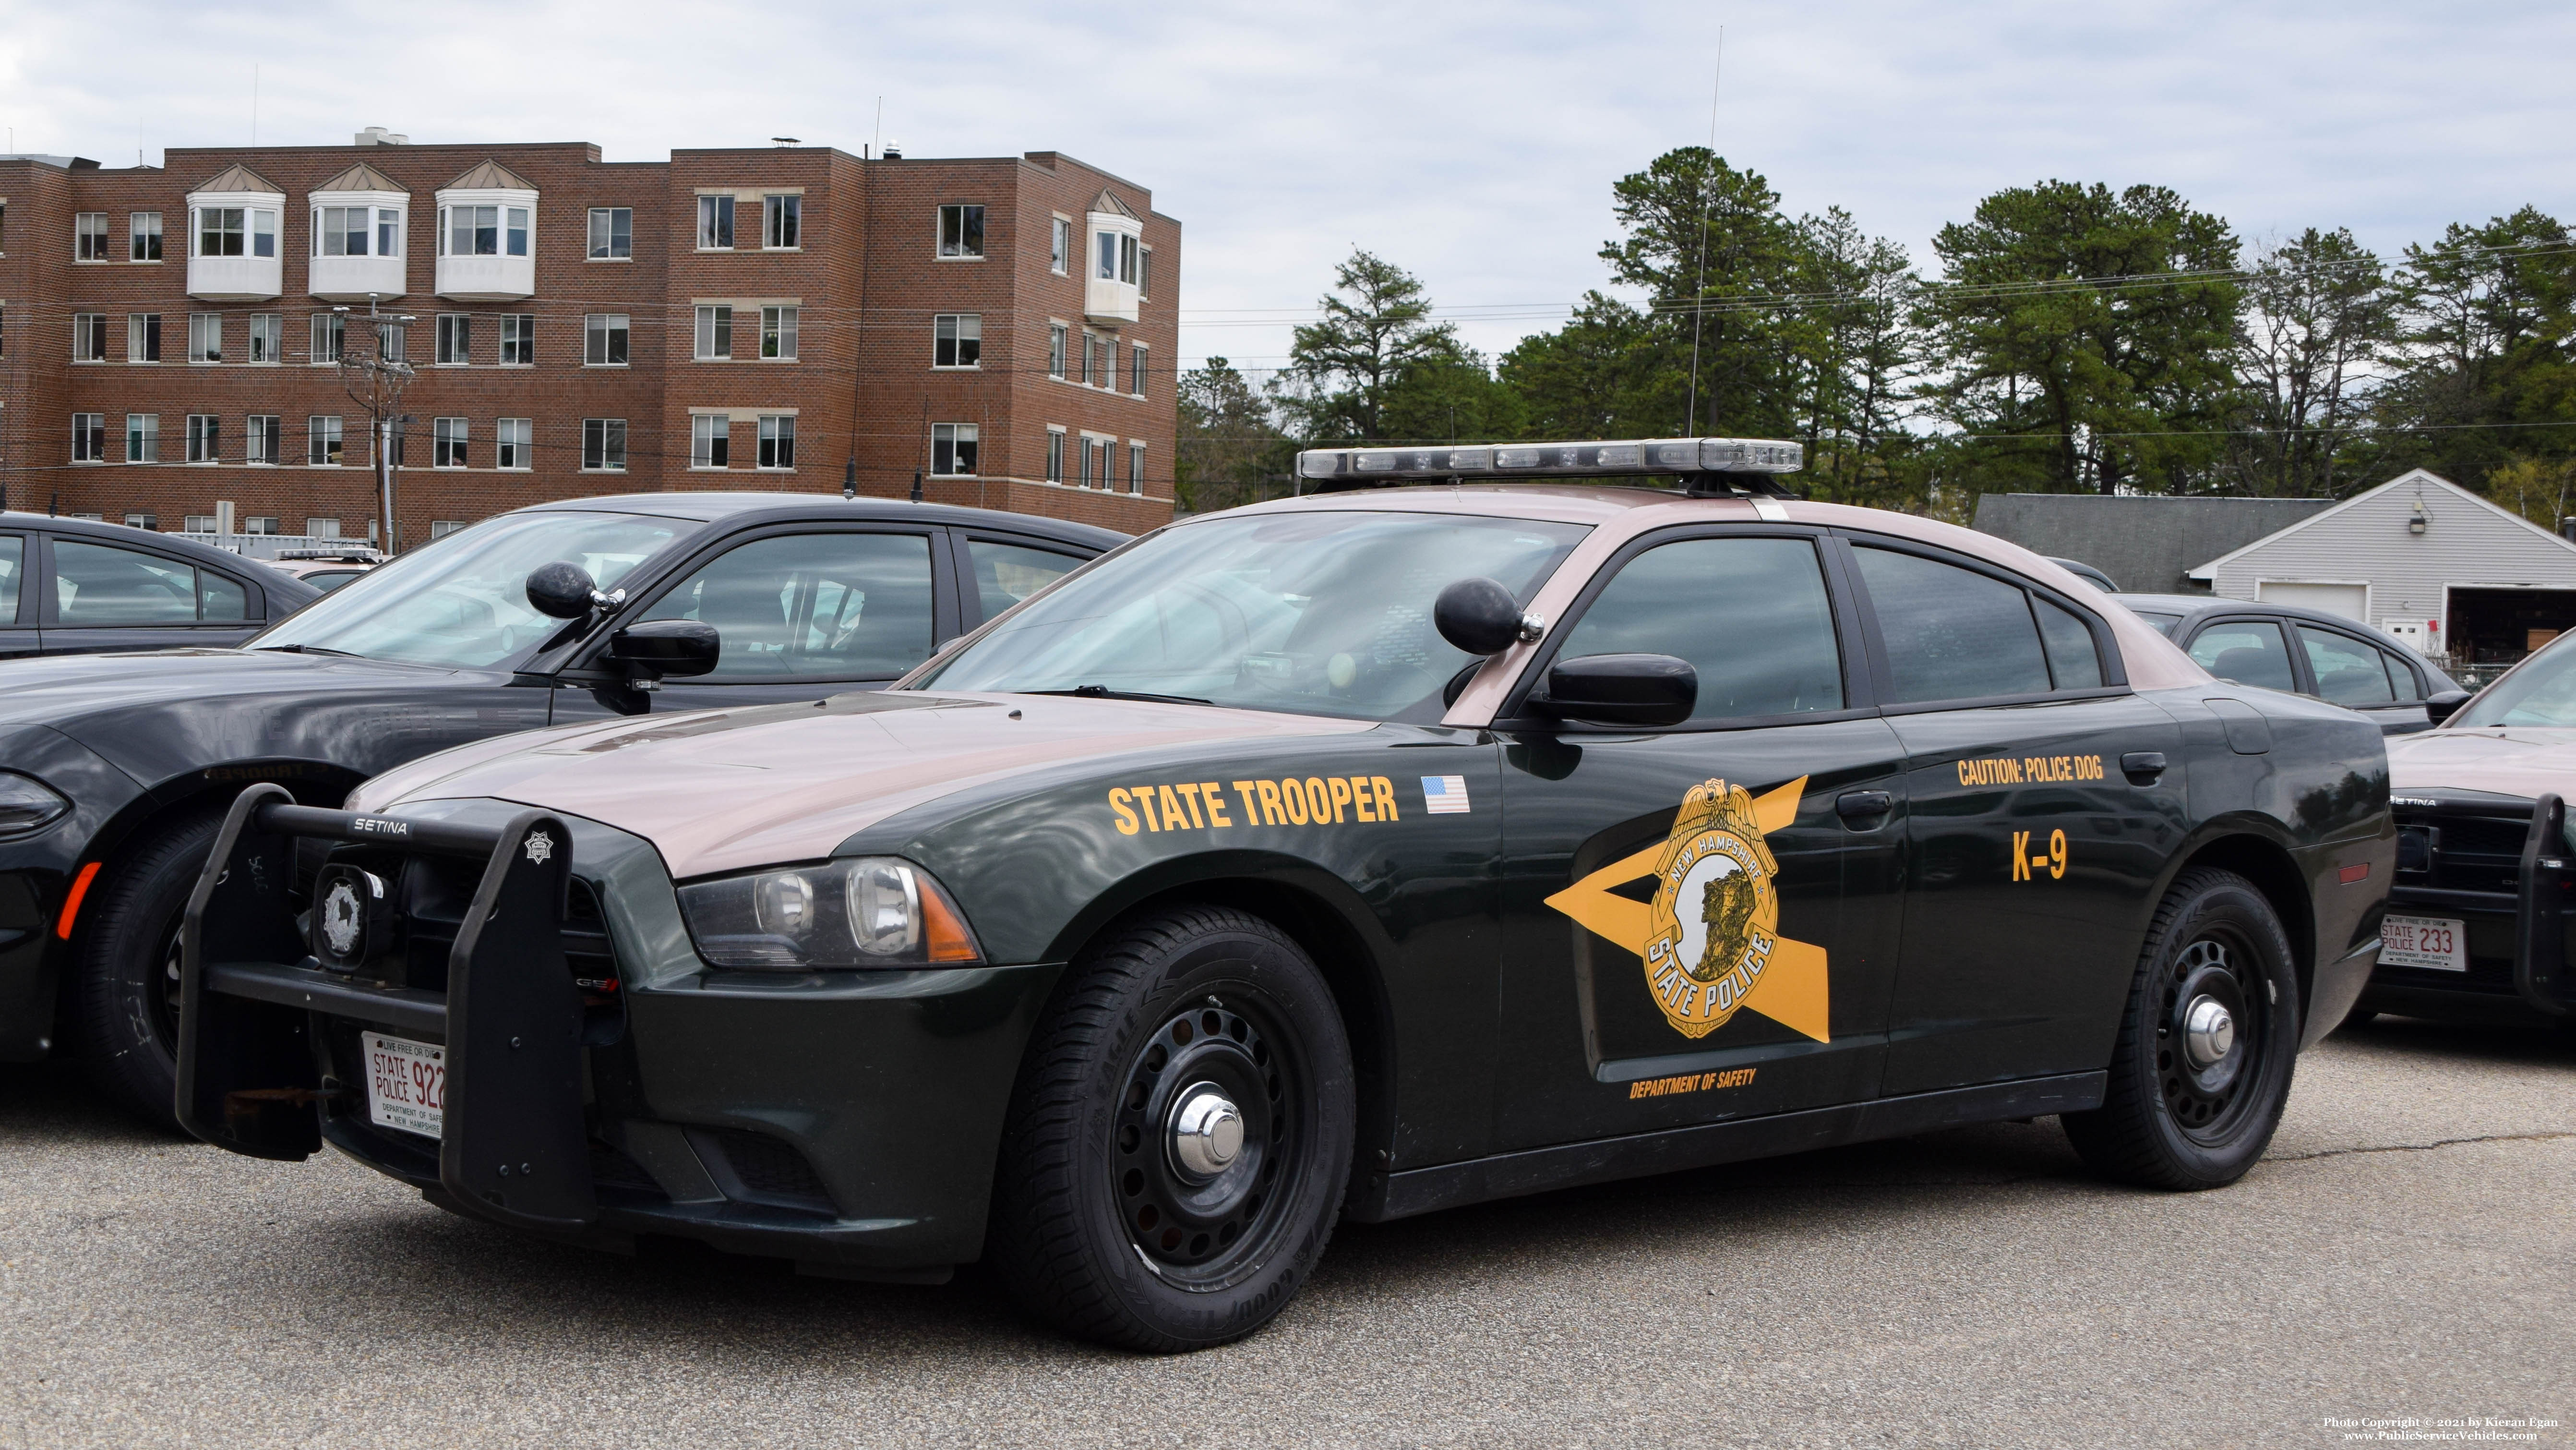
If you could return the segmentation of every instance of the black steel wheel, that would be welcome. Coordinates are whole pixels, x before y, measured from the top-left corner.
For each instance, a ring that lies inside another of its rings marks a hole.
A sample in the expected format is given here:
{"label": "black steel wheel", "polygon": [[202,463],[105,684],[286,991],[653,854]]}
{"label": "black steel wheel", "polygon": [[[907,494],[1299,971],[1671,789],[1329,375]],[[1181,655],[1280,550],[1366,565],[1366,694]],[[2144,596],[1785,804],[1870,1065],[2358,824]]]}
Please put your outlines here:
{"label": "black steel wheel", "polygon": [[2104,1103],[2092,1112],[2065,1115],[2064,1128],[2079,1153],[2098,1173],[2145,1186],[2181,1190],[2223,1186],[2242,1176],[2266,1149],[2286,1103],[2298,1044],[2301,1007],[2292,950],[2270,902],[2249,882],[2231,872],[2195,869],[2175,882],[2153,920],[2109,1068]]}
{"label": "black steel wheel", "polygon": [[156,1126],[179,1132],[175,1111],[179,931],[185,905],[222,823],[219,815],[196,815],[159,827],[104,866],[78,917],[75,938],[78,968],[74,1014],[75,1041],[97,1086],[108,1096]]}
{"label": "black steel wheel", "polygon": [[1346,1036],[1326,983],[1302,950],[1272,923],[1233,909],[1193,906],[1161,911],[1116,928],[1069,968],[1027,1053],[1005,1130],[987,1250],[1013,1291],[1035,1315],[1073,1334],[1143,1351],[1172,1352],[1223,1344],[1253,1332],[1284,1308],[1323,1251],[1342,1197],[1355,1125],[1354,1088]]}

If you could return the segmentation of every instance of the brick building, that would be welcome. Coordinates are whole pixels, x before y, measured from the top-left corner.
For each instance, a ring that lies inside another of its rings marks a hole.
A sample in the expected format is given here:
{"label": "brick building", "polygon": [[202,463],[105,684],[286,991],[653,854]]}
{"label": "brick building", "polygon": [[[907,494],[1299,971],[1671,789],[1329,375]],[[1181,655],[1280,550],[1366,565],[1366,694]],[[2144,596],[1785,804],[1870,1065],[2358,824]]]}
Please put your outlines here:
{"label": "brick building", "polygon": [[180,529],[229,499],[254,531],[370,534],[376,498],[368,411],[346,392],[335,350],[370,346],[369,304],[411,318],[384,341],[417,369],[400,403],[398,543],[541,499],[665,489],[840,490],[852,466],[860,493],[924,497],[1144,530],[1170,518],[1180,229],[1139,186],[1052,152],[996,159],[866,159],[821,147],[675,151],[668,162],[604,163],[595,145],[387,145],[372,131],[355,146],[169,150],[161,168],[108,169],[78,158],[0,157],[0,480],[8,505]]}

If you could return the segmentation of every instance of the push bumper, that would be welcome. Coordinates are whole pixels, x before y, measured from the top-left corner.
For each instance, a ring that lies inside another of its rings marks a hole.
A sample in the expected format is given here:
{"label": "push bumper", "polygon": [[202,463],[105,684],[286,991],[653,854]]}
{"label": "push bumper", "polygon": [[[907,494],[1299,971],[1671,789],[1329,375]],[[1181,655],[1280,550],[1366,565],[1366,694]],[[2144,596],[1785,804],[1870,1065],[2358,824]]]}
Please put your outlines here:
{"label": "push bumper", "polygon": [[[749,979],[711,972],[693,957],[650,846],[591,822],[495,805],[462,821],[386,818],[300,808],[259,790],[238,801],[191,903],[183,937],[179,1116],[201,1138],[253,1156],[301,1160],[328,1142],[455,1211],[601,1249],[624,1249],[642,1235],[685,1237],[731,1252],[788,1258],[817,1273],[931,1280],[979,1254],[1002,1115],[1029,1028],[1056,975],[1050,967],[975,968]],[[262,890],[299,835],[342,842],[331,858],[401,875],[397,921],[414,935],[389,968],[325,969],[279,895]],[[372,1030],[446,1048],[442,1134],[434,1139],[374,1122],[362,1038]],[[474,883],[441,964],[417,937],[436,935],[423,882],[440,869]],[[603,1007],[590,951],[611,952],[615,1000]]]}
{"label": "push bumper", "polygon": [[2465,974],[2387,966],[2374,974],[2360,1004],[2371,1009],[2439,1016],[2466,1010],[2472,1015],[2540,1016],[2563,1021],[2576,1014],[2576,983],[2569,978],[2569,935],[2576,917],[2576,859],[2567,846],[2565,805],[2560,796],[2545,793],[2534,803],[2511,878],[2503,891],[2462,890],[2407,882],[2409,873],[2433,878],[2429,853],[2417,864],[2401,853],[2399,878],[2388,899],[2391,914],[2452,918],[2464,923],[2470,968]]}

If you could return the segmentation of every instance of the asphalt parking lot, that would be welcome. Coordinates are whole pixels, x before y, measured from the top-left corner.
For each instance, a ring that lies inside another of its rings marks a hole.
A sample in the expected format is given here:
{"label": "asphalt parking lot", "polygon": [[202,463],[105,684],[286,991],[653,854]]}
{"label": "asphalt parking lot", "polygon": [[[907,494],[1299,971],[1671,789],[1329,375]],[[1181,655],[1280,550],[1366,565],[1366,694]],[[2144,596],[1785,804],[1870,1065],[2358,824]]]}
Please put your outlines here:
{"label": "asphalt parking lot", "polygon": [[1023,1325],[988,1281],[922,1289],[803,1280],[711,1257],[612,1258],[553,1247],[444,1215],[392,1182],[337,1159],[275,1166],[150,1136],[90,1101],[62,1066],[0,1070],[0,1444],[35,1445],[938,1445],[2335,1444],[2376,1433],[2324,1422],[2470,1416],[2555,1420],[2536,1443],[2576,1440],[2576,1033],[2473,1031],[2388,1019],[2344,1032],[2302,1060],[2288,1118],[2268,1160],[2231,1191],[2174,1197],[2109,1188],[2086,1177],[2051,1122],[1978,1128],[1341,1230],[1318,1278],[1275,1326],[1244,1344],[1181,1359],[1142,1359],[1061,1341]]}

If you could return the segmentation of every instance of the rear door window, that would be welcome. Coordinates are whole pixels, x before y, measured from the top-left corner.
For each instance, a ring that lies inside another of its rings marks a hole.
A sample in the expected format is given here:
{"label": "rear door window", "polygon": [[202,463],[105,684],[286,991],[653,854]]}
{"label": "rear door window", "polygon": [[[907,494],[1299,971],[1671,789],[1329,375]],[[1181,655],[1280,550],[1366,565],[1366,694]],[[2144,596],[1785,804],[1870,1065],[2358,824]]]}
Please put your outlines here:
{"label": "rear door window", "polygon": [[2195,636],[2187,650],[2194,660],[2216,677],[2240,684],[2296,693],[2297,683],[2279,627],[2268,622],[2235,621],[2212,624]]}
{"label": "rear door window", "polygon": [[1631,559],[1594,600],[1567,638],[1556,659],[1602,654],[1651,653],[1687,659],[1699,674],[1694,721],[1779,716],[1841,710],[1845,703],[1840,657],[1832,612],[1815,546],[1808,538],[1696,538],[1657,546]]}
{"label": "rear door window", "polygon": [[248,592],[240,582],[218,573],[165,557],[116,546],[56,537],[53,544],[56,623],[63,626],[167,624],[237,621],[247,618]]}
{"label": "rear door window", "polygon": [[929,536],[921,534],[834,532],[766,537],[730,548],[669,591],[641,617],[648,619],[691,619],[715,625],[723,638],[718,670],[698,679],[711,684],[893,678],[927,659],[934,641],[933,587]]}
{"label": "rear door window", "polygon": [[2297,629],[2321,697],[2334,703],[2358,707],[2391,704],[2397,699],[2389,677],[2389,661],[2376,647],[2336,632],[2303,625]]}
{"label": "rear door window", "polygon": [[0,535],[0,627],[13,623],[18,619],[26,551],[24,537],[17,535]]}
{"label": "rear door window", "polygon": [[1976,571],[1908,553],[1864,546],[1854,549],[1884,641],[1894,704],[2045,694],[2052,688],[2049,664],[2026,591]]}

